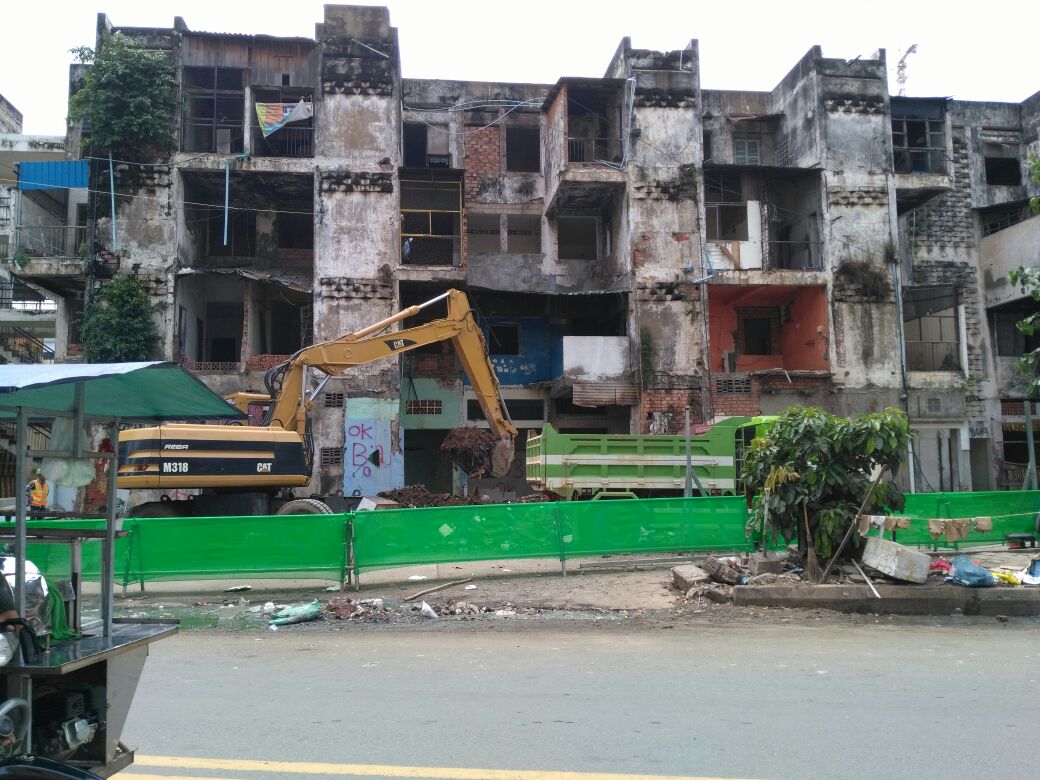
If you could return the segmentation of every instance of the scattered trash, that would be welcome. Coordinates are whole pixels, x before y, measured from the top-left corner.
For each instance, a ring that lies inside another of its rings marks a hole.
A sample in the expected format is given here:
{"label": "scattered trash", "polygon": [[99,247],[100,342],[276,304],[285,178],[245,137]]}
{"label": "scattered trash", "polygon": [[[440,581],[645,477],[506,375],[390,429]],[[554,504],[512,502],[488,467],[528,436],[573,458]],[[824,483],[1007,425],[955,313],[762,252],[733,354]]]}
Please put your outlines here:
{"label": "scattered trash", "polygon": [[426,580],[427,578],[426,576],[422,575],[412,575],[407,578],[411,581],[417,581]]}
{"label": "scattered trash", "polygon": [[358,601],[358,606],[368,608],[374,610],[382,610],[384,607],[384,601],[380,598],[375,598],[371,599],[363,599]]}
{"label": "scattered trash", "polygon": [[990,572],[973,561],[967,555],[958,555],[952,562],[950,574],[947,581],[968,587],[989,587],[996,584],[996,580]]}
{"label": "scattered trash", "polygon": [[263,612],[265,615],[269,615],[273,614],[275,610],[275,606],[273,602],[268,601],[263,604]]}
{"label": "scattered trash", "polygon": [[464,590],[473,590],[477,589],[477,585],[471,584],[464,586]]}
{"label": "scattered trash", "polygon": [[272,614],[271,619],[271,624],[276,626],[293,624],[315,620],[320,617],[321,611],[318,600],[314,599],[310,603],[287,607]]}
{"label": "scattered trash", "polygon": [[686,595],[686,600],[705,598],[717,603],[725,603],[733,600],[733,586],[714,582],[691,589]]}
{"label": "scattered trash", "polygon": [[236,585],[226,588],[225,588],[224,592],[234,592],[247,591],[252,589],[252,585]]}
{"label": "scattered trash", "polygon": [[952,567],[950,561],[943,557],[932,560],[932,561],[929,567],[929,574],[948,574]]}
{"label": "scattered trash", "polygon": [[424,601],[420,604],[420,613],[423,617],[431,619],[437,619],[440,617],[435,610],[429,605]]}
{"label": "scattered trash", "polygon": [[511,609],[499,609],[494,612],[495,617],[516,617],[516,611]]}
{"label": "scattered trash", "polygon": [[990,570],[994,578],[999,582],[1012,586],[1017,586],[1021,584],[1021,580],[1013,572],[1003,568],[999,568]]}
{"label": "scattered trash", "polygon": [[323,590],[326,592],[338,592],[341,590],[341,586],[337,585],[330,585]]}
{"label": "scattered trash", "polygon": [[1022,584],[1031,586],[1040,585],[1040,556],[1032,559],[1027,567],[1017,574]]}
{"label": "scattered trash", "polygon": [[449,602],[448,606],[444,608],[442,614],[457,615],[473,615],[482,613],[481,608],[471,602],[462,601],[458,602]]}
{"label": "scattered trash", "polygon": [[249,608],[248,611],[250,613],[259,614],[263,609],[262,605],[258,604]]}
{"label": "scattered trash", "polygon": [[229,605],[224,605],[217,607],[216,611],[219,623],[234,619],[242,614],[242,608],[238,605],[233,604]]}
{"label": "scattered trash", "polygon": [[269,624],[269,630],[273,631],[277,631],[278,630],[278,626],[277,625],[272,623],[273,624]]}

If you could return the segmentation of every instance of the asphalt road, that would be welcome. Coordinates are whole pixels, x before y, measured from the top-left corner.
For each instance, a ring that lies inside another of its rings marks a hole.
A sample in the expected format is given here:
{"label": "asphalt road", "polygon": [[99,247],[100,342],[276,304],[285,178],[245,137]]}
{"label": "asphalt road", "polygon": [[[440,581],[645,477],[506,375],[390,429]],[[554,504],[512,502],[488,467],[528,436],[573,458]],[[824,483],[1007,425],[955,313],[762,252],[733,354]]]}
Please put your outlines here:
{"label": "asphalt road", "polygon": [[1040,625],[1035,621],[949,625],[926,621],[920,625],[787,625],[653,628],[628,625],[570,626],[519,623],[491,628],[485,624],[426,631],[416,629],[222,633],[184,633],[153,646],[123,739],[138,749],[138,763],[119,777],[155,778],[400,777],[599,780],[651,776],[771,778],[1033,777],[1036,769],[1032,746],[1040,718]]}

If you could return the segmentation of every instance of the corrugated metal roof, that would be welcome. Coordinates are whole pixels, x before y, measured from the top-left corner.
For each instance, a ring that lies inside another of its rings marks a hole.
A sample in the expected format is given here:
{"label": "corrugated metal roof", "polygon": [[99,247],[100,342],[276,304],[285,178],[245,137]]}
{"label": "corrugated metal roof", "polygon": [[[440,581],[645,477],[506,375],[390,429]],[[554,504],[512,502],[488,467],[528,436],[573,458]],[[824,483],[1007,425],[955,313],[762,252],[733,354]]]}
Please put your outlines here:
{"label": "corrugated metal roof", "polygon": [[593,407],[612,405],[632,406],[637,404],[639,400],[639,389],[637,385],[626,383],[596,382],[597,383],[575,382],[572,389],[572,401],[576,406]]}
{"label": "corrugated metal roof", "polygon": [[84,160],[67,161],[25,162],[19,163],[19,176],[18,189],[23,190],[62,189],[79,189],[88,187],[88,162]]}

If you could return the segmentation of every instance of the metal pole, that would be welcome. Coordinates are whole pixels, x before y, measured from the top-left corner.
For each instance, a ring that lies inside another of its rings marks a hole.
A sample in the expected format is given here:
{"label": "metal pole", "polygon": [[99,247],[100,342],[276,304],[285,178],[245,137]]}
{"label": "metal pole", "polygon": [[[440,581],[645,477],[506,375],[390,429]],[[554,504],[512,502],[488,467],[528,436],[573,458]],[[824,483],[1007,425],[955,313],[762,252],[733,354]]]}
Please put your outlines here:
{"label": "metal pole", "polygon": [[103,636],[107,637],[111,636],[113,611],[114,565],[116,523],[118,455],[119,423],[117,419],[109,425],[109,436],[115,455],[108,463],[108,487],[105,537],[103,545],[101,581]]}
{"label": "metal pole", "polygon": [[567,577],[567,569],[565,553],[565,547],[562,530],[562,522],[560,514],[559,504],[557,501],[554,507],[557,532],[559,541],[560,557],[561,568],[562,576]]}
{"label": "metal pole", "polygon": [[1022,490],[1037,489],[1036,468],[1032,416],[1032,400],[1027,398],[1024,402],[1025,426],[1028,456],[1027,470],[1025,475]]}
{"label": "metal pole", "polygon": [[25,615],[25,589],[24,585],[26,562],[26,520],[27,500],[25,486],[27,471],[27,439],[28,415],[24,408],[19,407],[18,411],[16,431],[16,468],[15,475],[16,509],[15,554],[16,560],[15,607],[20,617]]}
{"label": "metal pole", "polygon": [[685,441],[686,471],[684,489],[684,497],[688,498],[692,496],[692,487],[693,479],[690,423],[690,409],[688,405],[685,409]]}
{"label": "metal pole", "polygon": [[111,213],[112,252],[118,252],[116,221],[116,210],[114,184],[114,169],[112,153],[110,150],[109,156],[110,193]]}
{"label": "metal pole", "polygon": [[223,245],[228,246],[229,201],[230,169],[230,160],[226,160],[225,165],[225,188],[224,211]]}

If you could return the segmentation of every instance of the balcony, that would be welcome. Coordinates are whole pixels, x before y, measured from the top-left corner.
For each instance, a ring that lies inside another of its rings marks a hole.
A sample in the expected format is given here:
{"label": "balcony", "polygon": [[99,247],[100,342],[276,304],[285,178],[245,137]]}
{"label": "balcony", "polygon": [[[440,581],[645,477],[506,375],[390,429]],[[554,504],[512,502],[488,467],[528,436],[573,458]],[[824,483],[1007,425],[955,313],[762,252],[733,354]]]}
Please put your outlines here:
{"label": "balcony", "polygon": [[563,79],[553,88],[543,106],[548,131],[544,136],[543,156],[546,191],[546,214],[552,216],[559,212],[601,209],[618,196],[625,186],[626,175],[620,168],[626,153],[621,128],[617,120],[623,100],[624,81],[611,79]]}
{"label": "balcony", "polygon": [[417,171],[407,169],[402,174],[400,184],[401,232],[401,265],[406,266],[459,266],[461,258],[462,184],[459,172],[451,170],[443,171],[431,170],[421,179]]}
{"label": "balcony", "polygon": [[919,207],[953,189],[953,182],[949,172],[950,143],[946,132],[946,99],[893,97],[891,101],[893,161],[897,194],[897,210],[900,214]]}
{"label": "balcony", "polygon": [[106,251],[97,256],[90,251],[87,242],[87,228],[80,226],[62,226],[20,227],[15,228],[14,242],[3,248],[7,250],[1,260],[7,262],[13,275],[60,294],[82,291],[83,281],[88,271],[101,278],[108,278],[119,268],[119,258]]}

